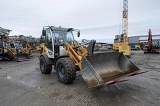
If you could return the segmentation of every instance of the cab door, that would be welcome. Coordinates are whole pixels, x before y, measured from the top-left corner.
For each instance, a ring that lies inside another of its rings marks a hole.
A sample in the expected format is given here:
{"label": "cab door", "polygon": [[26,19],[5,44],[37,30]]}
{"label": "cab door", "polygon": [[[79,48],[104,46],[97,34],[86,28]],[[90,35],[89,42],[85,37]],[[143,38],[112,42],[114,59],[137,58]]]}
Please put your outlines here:
{"label": "cab door", "polygon": [[49,29],[47,31],[46,29],[46,34],[45,38],[46,36],[45,41],[45,46],[47,47],[48,57],[50,58],[54,58],[54,49],[52,48],[54,48],[53,35],[51,30]]}

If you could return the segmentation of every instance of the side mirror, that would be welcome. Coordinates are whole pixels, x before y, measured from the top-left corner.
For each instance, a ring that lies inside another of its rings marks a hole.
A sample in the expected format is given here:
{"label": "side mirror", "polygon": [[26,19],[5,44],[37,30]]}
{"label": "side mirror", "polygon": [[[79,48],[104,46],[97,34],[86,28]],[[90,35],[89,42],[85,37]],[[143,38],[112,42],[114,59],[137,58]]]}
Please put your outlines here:
{"label": "side mirror", "polygon": [[42,35],[45,36],[46,36],[46,30],[42,30]]}
{"label": "side mirror", "polygon": [[69,31],[73,31],[73,28],[69,28],[68,31],[69,33]]}
{"label": "side mirror", "polygon": [[78,37],[80,37],[80,32],[78,32]]}

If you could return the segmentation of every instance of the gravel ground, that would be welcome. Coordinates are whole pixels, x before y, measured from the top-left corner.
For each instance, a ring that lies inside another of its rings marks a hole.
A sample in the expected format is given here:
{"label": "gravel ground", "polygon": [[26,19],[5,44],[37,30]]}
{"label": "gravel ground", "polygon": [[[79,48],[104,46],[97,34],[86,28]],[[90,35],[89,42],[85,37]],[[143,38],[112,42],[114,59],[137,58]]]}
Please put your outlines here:
{"label": "gravel ground", "polygon": [[77,76],[76,80],[72,84],[68,85],[61,84],[58,80],[54,69],[50,75],[44,75],[40,73],[39,66],[39,60],[37,55],[35,54],[31,60],[22,62],[18,62],[10,61],[12,62],[4,61],[0,61],[0,105],[3,106],[159,106],[160,104],[160,54],[146,54],[144,55],[142,51],[133,51],[130,60],[136,65],[140,68],[140,72],[148,71],[149,72],[134,76],[123,78],[123,80],[128,80],[128,81],[116,83],[111,85],[90,89],[88,89],[81,76]]}

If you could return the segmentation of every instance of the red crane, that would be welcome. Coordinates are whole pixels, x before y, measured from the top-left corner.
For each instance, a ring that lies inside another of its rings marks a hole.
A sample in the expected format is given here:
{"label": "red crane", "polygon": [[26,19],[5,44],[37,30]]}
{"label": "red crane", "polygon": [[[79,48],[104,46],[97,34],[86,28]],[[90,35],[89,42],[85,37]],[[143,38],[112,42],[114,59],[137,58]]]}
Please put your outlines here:
{"label": "red crane", "polygon": [[149,29],[148,34],[148,46],[149,48],[147,49],[151,51],[152,49],[152,34],[151,29]]}
{"label": "red crane", "polygon": [[149,29],[148,34],[148,45],[145,46],[143,50],[144,50],[144,53],[158,53],[159,55],[158,47],[158,43],[159,45],[158,41],[154,41],[153,43],[152,38],[152,33],[151,29]]}

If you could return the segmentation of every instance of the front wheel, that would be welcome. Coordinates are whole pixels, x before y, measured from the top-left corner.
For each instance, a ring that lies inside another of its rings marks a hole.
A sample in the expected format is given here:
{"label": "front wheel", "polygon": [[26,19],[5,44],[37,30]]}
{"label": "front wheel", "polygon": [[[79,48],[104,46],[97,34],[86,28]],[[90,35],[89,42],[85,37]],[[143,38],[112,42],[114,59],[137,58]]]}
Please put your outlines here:
{"label": "front wheel", "polygon": [[50,74],[52,70],[52,65],[47,64],[46,60],[45,60],[44,56],[41,56],[40,59],[40,69],[43,75],[44,74]]}
{"label": "front wheel", "polygon": [[2,59],[2,60],[7,61],[12,61],[14,57],[12,57],[14,56],[9,53],[5,53],[3,58]]}
{"label": "front wheel", "polygon": [[56,69],[58,77],[58,79],[61,83],[65,84],[69,84],[73,82],[75,80],[76,76],[76,68],[74,63],[70,58],[66,57],[64,58],[62,58],[58,59],[57,63],[56,64]]}

